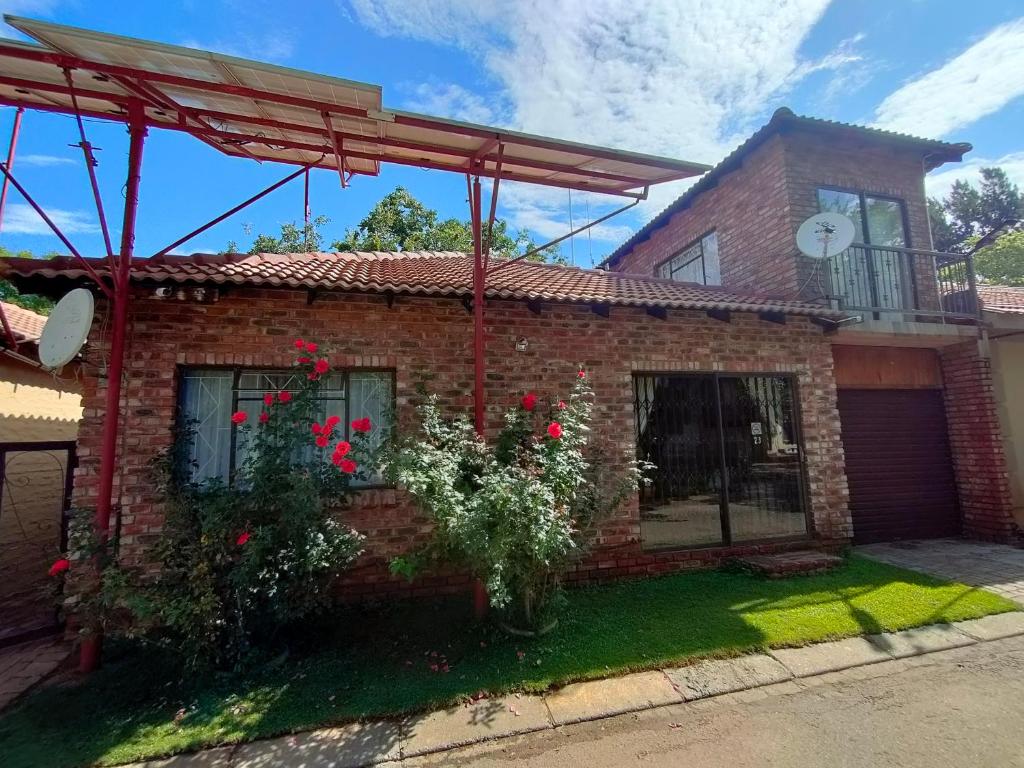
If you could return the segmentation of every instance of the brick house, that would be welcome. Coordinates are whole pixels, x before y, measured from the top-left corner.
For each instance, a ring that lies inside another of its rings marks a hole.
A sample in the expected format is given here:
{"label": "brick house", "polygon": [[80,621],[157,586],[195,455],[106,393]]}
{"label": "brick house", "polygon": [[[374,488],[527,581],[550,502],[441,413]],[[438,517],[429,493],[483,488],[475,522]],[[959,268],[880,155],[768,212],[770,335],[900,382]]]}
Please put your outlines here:
{"label": "brick house", "polygon": [[[487,297],[487,417],[490,430],[500,427],[505,409],[530,390],[547,399],[566,393],[581,362],[586,366],[597,397],[596,426],[623,455],[637,451],[637,413],[649,425],[673,416],[639,394],[655,392],[663,375],[693,371],[707,372],[721,384],[723,426],[710,403],[700,429],[739,442],[753,420],[764,423],[759,455],[730,446],[730,461],[747,473],[731,490],[745,499],[750,511],[736,526],[733,545],[679,548],[665,541],[664,524],[644,531],[635,501],[600,526],[593,555],[570,576],[575,580],[657,572],[721,560],[722,555],[805,545],[809,538],[831,547],[849,541],[850,530],[829,339],[823,333],[842,314],[818,304],[773,299],[653,278],[522,262],[493,273]],[[180,412],[200,421],[199,472],[207,476],[231,471],[231,411],[257,406],[265,389],[287,387],[294,336],[320,341],[337,369],[327,389],[326,413],[369,415],[379,424],[393,404],[401,428],[411,420],[416,384],[425,373],[447,407],[467,412],[472,406],[472,319],[465,306],[472,295],[471,258],[458,253],[167,256],[134,268],[127,376],[123,397],[124,435],[116,490],[122,558],[139,561],[163,522],[146,465],[171,441],[171,429]],[[411,588],[387,575],[387,559],[426,538],[430,525],[392,488],[363,489],[343,518],[368,536],[367,555],[351,578],[350,591],[378,592]],[[101,296],[83,370],[84,418],[81,427],[74,503],[89,507],[95,498],[103,411],[107,304]],[[78,264],[59,258],[46,261],[7,260],[3,271],[25,289],[59,294],[88,280]],[[415,590],[462,589],[458,576],[412,584]],[[714,471],[692,479],[704,495],[714,494]]]}
{"label": "brick house", "polygon": [[[922,180],[927,169],[959,159],[969,148],[780,113],[594,271],[521,262],[492,274],[487,291],[487,429],[498,429],[505,409],[531,390],[548,399],[565,392],[579,363],[586,365],[597,397],[596,427],[622,455],[641,455],[659,465],[653,483],[598,530],[592,553],[569,574],[574,581],[660,572],[718,562],[728,555],[819,545],[830,549],[858,540],[959,533],[1004,540],[1014,532],[989,362],[981,342],[967,262],[931,251]],[[235,461],[229,413],[287,385],[293,336],[315,339],[330,351],[335,370],[323,412],[371,416],[379,425],[392,410],[402,430],[411,422],[416,383],[425,374],[446,407],[468,412],[473,401],[472,259],[454,253],[359,253],[347,254],[168,256],[133,267],[127,378],[123,394],[124,428],[116,490],[122,558],[139,561],[163,520],[145,468],[168,443],[180,414],[201,422],[202,444],[194,458],[205,476],[228,474]],[[346,586],[351,593],[463,590],[464,578],[450,575],[407,585],[387,575],[387,560],[426,538],[430,524],[394,489],[368,486],[341,515],[368,537],[367,553]],[[89,507],[95,498],[103,411],[107,305],[100,295],[83,375],[84,407],[75,503]],[[821,207],[866,216],[857,245],[826,264],[796,255],[796,225]],[[57,258],[46,262],[8,260],[0,270],[26,290],[57,294],[90,281],[77,263]]]}
{"label": "brick house", "polygon": [[[963,256],[933,252],[924,187],[924,174],[944,163],[959,161],[971,147],[798,116],[783,108],[761,129],[611,255],[604,264],[611,270],[728,287],[732,291],[763,290],[780,296],[824,303],[844,311],[848,319],[829,333],[855,542],[961,534],[1004,541],[1017,535],[993,386],[986,325],[979,322],[972,266]],[[799,253],[795,235],[800,222],[820,211],[842,212],[855,222],[854,246],[822,262]],[[651,499],[645,506],[657,517],[664,504],[679,503],[670,497]],[[675,534],[681,544],[702,535],[679,525]],[[685,475],[691,465],[682,460],[665,470]]]}

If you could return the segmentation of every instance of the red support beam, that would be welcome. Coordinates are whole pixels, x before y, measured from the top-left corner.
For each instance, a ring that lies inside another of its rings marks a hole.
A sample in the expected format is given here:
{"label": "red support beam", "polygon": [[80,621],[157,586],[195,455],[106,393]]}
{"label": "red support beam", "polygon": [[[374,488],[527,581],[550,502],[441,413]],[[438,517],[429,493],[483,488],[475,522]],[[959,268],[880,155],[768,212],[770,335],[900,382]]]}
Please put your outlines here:
{"label": "red support beam", "polygon": [[79,146],[82,150],[98,216],[109,264],[113,267],[114,263],[114,255],[101,196],[95,172],[95,168],[98,164],[93,153],[91,144],[87,138],[74,87],[71,70],[65,68],[64,73],[80,137]]}
{"label": "red support beam", "polygon": [[472,183],[472,231],[474,246],[473,281],[474,287],[473,312],[474,324],[474,422],[477,433],[483,437],[485,427],[485,396],[484,387],[485,365],[484,310],[485,282],[486,278],[484,267],[483,254],[481,210],[481,190],[480,177],[475,176]]}
{"label": "red support beam", "polygon": [[[13,167],[20,128],[24,112],[24,107],[18,107],[15,115],[11,133],[7,158],[5,165],[9,169]],[[2,228],[2,223],[6,200],[10,182],[8,177],[5,173],[0,192],[0,228]],[[9,330],[7,325],[6,318],[4,318],[4,324],[5,330]]]}
{"label": "red support beam", "polygon": [[495,221],[499,187],[501,178],[504,147],[501,143],[498,147],[498,154],[492,186],[485,253],[485,275],[489,262],[489,257],[491,250],[493,239],[493,230]]}
{"label": "red support beam", "polygon": [[[151,258],[157,258],[165,255],[179,246],[255,202],[294,179],[303,174],[308,174],[309,166],[304,166],[220,215],[157,252]],[[308,210],[308,185],[307,187],[307,212]]]}
{"label": "red support beam", "polygon": [[[112,303],[112,325],[101,449],[99,478],[94,519],[95,534],[102,543],[109,537],[113,500],[113,483],[117,460],[117,447],[120,424],[120,403],[125,357],[130,299],[130,273],[134,244],[144,143],[147,132],[144,112],[141,102],[133,102],[129,107],[129,152],[122,231]],[[82,645],[80,660],[80,671],[91,672],[99,666],[102,644],[102,635],[91,635]]]}
{"label": "red support beam", "polygon": [[84,259],[79,252],[41,207],[13,175],[4,163],[0,163],[0,172],[21,195],[26,201],[61,241],[73,256],[82,264],[83,268],[109,298],[113,298],[113,292],[103,281],[88,260]]}
{"label": "red support beam", "polygon": [[321,113],[333,151],[341,184],[342,189],[347,188],[347,182],[345,176],[345,157],[343,153],[343,140],[338,137],[331,122],[331,116],[327,111]]}

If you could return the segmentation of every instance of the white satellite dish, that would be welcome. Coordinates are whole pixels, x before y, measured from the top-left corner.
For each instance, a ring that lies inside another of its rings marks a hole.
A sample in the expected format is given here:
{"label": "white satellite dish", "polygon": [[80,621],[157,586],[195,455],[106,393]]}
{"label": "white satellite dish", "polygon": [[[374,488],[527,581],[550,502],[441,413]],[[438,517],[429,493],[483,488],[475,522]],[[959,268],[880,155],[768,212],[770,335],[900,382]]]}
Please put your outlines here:
{"label": "white satellite dish", "polygon": [[854,223],[845,215],[833,212],[823,212],[810,217],[802,223],[797,232],[797,244],[800,251],[811,258],[824,259],[846,250],[852,244],[855,234]]}
{"label": "white satellite dish", "polygon": [[86,341],[92,325],[94,310],[94,300],[92,294],[84,288],[77,288],[65,295],[53,308],[43,328],[38,347],[40,361],[46,368],[57,369],[74,359]]}

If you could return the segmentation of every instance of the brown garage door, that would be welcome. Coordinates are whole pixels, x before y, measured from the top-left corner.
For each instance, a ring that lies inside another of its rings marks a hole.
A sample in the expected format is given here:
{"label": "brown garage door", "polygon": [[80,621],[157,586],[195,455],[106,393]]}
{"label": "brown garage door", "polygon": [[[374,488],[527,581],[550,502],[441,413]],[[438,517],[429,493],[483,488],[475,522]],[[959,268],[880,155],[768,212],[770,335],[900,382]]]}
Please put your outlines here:
{"label": "brown garage door", "polygon": [[950,536],[959,533],[960,519],[946,424],[942,392],[934,389],[902,390],[866,390],[840,389],[838,395],[855,541],[861,543],[902,539]]}

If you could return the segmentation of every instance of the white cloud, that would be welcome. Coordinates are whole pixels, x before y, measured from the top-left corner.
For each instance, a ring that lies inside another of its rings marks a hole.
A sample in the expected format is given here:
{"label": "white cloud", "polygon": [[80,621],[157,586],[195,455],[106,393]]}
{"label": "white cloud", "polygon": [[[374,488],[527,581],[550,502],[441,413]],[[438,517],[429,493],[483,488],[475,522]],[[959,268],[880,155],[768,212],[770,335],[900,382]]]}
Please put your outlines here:
{"label": "white cloud", "polygon": [[404,106],[414,111],[470,122],[492,125],[503,122],[499,113],[500,107],[488,103],[483,97],[456,84],[430,82],[415,85],[410,88],[411,94],[406,100]]}
{"label": "white cloud", "polygon": [[876,110],[876,125],[885,129],[931,137],[943,136],[997,111],[1024,93],[1024,18],[998,26],[986,36],[940,67],[904,85],[886,98]]}
{"label": "white cloud", "polygon": [[[3,223],[3,232],[13,234],[52,235],[52,231],[47,225],[27,203],[13,203],[5,208]],[[65,235],[80,234],[93,234],[99,232],[99,227],[93,220],[90,214],[80,210],[68,210],[43,207],[47,214]]]}
{"label": "white cloud", "polygon": [[[813,61],[802,55],[799,49],[826,9],[830,0],[785,0],[755,4],[745,0],[651,0],[642,3],[617,0],[582,2],[543,0],[496,0],[487,4],[465,0],[350,0],[357,18],[378,34],[413,38],[456,47],[483,63],[482,75],[492,78],[511,127],[547,135],[713,164],[745,138],[796,84],[815,71],[841,69],[858,61],[855,37],[842,43],[832,55]],[[567,229],[566,204],[545,207],[509,199],[503,190],[503,212],[516,226],[531,225],[539,233]],[[662,208],[685,184],[652,192],[652,199],[640,207],[640,215],[649,217]],[[602,210],[621,202],[612,198]]]}
{"label": "white cloud", "polygon": [[15,165],[25,165],[39,167],[50,167],[62,165],[74,165],[78,162],[71,157],[35,154],[15,155]]}
{"label": "white cloud", "polygon": [[193,37],[178,43],[185,47],[220,53],[234,57],[274,62],[288,60],[294,54],[294,33],[288,30],[280,29],[268,34],[242,34],[229,40],[219,39],[208,41],[199,41]]}
{"label": "white cloud", "polygon": [[955,180],[965,180],[976,185],[980,182],[980,169],[984,167],[999,166],[1006,172],[1011,182],[1024,189],[1024,150],[1007,154],[995,159],[979,157],[974,157],[956,166],[933,172],[926,177],[926,187],[928,195],[939,198],[946,197]]}

